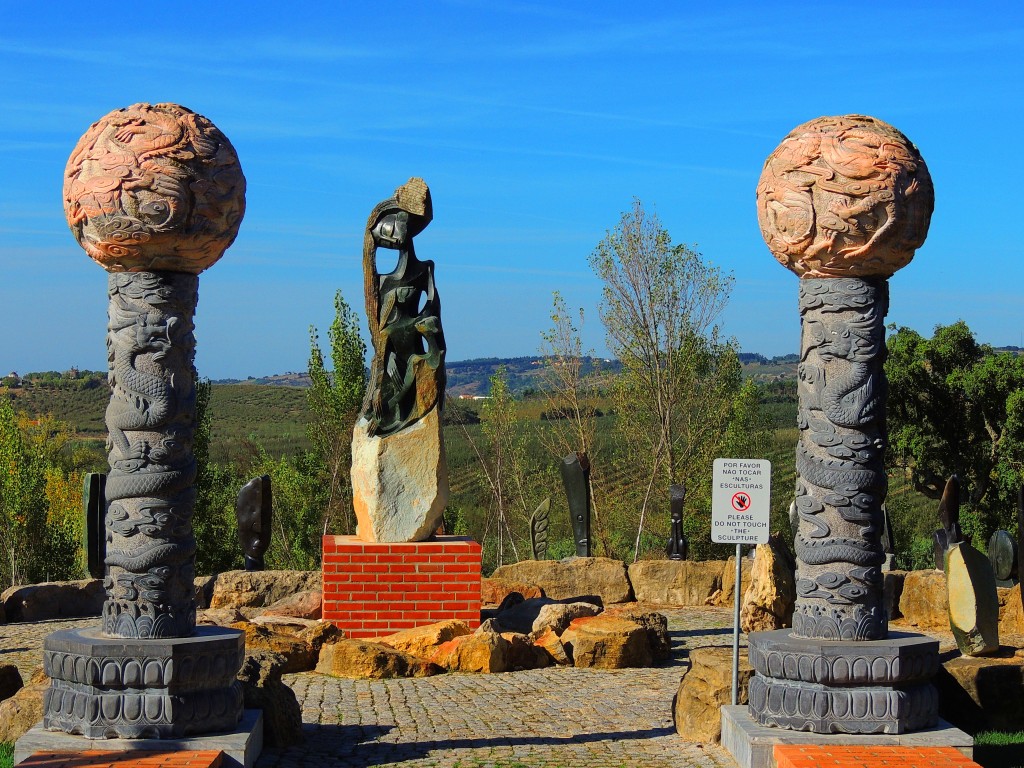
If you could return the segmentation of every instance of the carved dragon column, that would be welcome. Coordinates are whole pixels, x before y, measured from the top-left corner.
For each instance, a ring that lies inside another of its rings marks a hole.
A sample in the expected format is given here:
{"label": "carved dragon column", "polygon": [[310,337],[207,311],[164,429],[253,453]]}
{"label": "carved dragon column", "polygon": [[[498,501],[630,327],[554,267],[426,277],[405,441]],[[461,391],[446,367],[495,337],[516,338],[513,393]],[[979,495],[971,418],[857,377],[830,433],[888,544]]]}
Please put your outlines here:
{"label": "carved dragon column", "polygon": [[46,639],[43,660],[52,682],[45,701],[45,727],[93,737],[174,737],[233,728],[241,716],[241,693],[234,679],[244,654],[244,639],[238,631],[195,627],[194,578],[195,543],[191,522],[195,501],[193,439],[196,418],[193,319],[197,300],[198,274],[219,259],[237,234],[244,211],[245,181],[235,151],[225,136],[206,118],[175,104],[138,104],[106,114],[83,135],[68,161],[64,185],[65,210],[71,230],[86,253],[109,273],[108,356],[111,396],[107,410],[109,473],[105,487],[106,593],[101,630],[63,630]]}
{"label": "carved dragon column", "polygon": [[883,602],[881,534],[886,485],[883,457],[886,441],[885,317],[888,307],[888,277],[909,262],[926,237],[934,200],[931,178],[917,148],[897,129],[869,116],[820,117],[794,129],[766,161],[757,189],[758,216],[763,236],[776,259],[800,276],[801,345],[795,514],[796,519],[797,597],[792,629],[750,634],[749,655],[757,674],[749,685],[750,714],[761,724],[822,733],[900,733],[933,725],[937,717],[937,695],[929,680],[938,667],[938,643],[923,636],[889,632]]}

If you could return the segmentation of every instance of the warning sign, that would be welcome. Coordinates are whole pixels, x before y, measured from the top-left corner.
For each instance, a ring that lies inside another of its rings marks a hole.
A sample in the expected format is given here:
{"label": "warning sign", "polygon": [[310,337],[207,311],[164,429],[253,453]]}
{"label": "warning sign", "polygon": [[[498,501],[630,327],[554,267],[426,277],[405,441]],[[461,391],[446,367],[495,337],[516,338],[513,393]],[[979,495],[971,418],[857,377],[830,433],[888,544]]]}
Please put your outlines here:
{"label": "warning sign", "polygon": [[712,541],[719,543],[751,544],[767,542],[769,535],[771,461],[760,459],[718,459],[713,463],[712,514]]}

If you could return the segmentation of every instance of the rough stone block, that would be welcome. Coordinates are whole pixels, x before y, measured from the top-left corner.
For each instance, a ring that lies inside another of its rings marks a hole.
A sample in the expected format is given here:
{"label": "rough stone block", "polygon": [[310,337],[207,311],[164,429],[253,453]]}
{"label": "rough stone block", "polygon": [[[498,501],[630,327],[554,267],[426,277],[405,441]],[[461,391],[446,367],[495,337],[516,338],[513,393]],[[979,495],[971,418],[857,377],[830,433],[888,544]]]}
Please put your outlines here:
{"label": "rough stone block", "polygon": [[625,564],[621,561],[607,558],[591,557],[572,557],[557,561],[524,561],[499,567],[492,577],[539,586],[547,597],[557,600],[593,595],[600,597],[604,605],[632,601],[634,597]]}
{"label": "rough stone block", "polygon": [[686,606],[702,606],[714,593],[722,588],[722,584],[725,561],[706,561],[642,560],[629,565],[628,574],[637,601],[655,604]]}

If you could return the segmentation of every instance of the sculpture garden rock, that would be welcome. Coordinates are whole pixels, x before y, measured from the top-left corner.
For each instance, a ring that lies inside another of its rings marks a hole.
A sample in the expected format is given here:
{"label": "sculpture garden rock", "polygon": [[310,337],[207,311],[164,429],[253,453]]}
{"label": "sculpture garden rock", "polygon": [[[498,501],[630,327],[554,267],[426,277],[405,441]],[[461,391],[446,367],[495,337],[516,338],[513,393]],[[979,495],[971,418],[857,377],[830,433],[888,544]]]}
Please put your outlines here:
{"label": "sculpture garden rock", "polygon": [[534,585],[540,588],[547,597],[557,600],[593,595],[600,597],[603,605],[633,601],[633,593],[624,562],[617,560],[598,557],[575,557],[556,561],[524,561],[499,567],[492,574],[493,578]]}
{"label": "sculpture garden rock", "polygon": [[509,643],[509,671],[518,671],[543,668],[550,666],[555,663],[551,654],[546,650],[533,642],[530,635],[512,632],[502,632],[500,636]]}
{"label": "sculpture garden rock", "polygon": [[197,625],[218,626],[222,626],[226,627],[237,622],[245,621],[245,617],[237,608],[221,608],[219,609],[207,609],[197,611]]}
{"label": "sculpture garden rock", "polygon": [[575,619],[560,637],[575,667],[584,668],[617,669],[635,667],[647,667],[652,664],[653,655],[646,629],[638,623],[616,616],[601,615]]}
{"label": "sculpture garden rock", "polygon": [[321,589],[322,571],[290,571],[278,570],[254,572],[240,570],[220,573],[216,576],[213,586],[209,608],[261,608],[270,606],[278,601],[292,596],[299,592]]}
{"label": "sculpture garden rock", "polygon": [[101,614],[106,594],[101,580],[89,579],[67,582],[50,582],[32,585],[14,586],[7,589],[0,595],[8,622],[44,621],[62,618],[97,616]]}
{"label": "sculpture garden rock", "polygon": [[767,543],[757,545],[749,583],[745,591],[741,605],[740,625],[743,632],[766,631],[781,629],[791,625],[796,594],[794,573],[795,563],[787,545],[779,534],[773,534]]}
{"label": "sculpture garden rock", "polygon": [[942,668],[934,679],[939,693],[939,713],[941,717],[957,727],[972,733],[987,731],[1015,732],[1024,730],[1024,659],[1011,649],[1004,649],[995,655],[982,657],[956,655],[943,661]]}
{"label": "sculpture garden rock", "polygon": [[[677,733],[685,740],[704,743],[718,743],[721,738],[721,707],[731,703],[732,681],[732,650],[727,647],[703,647],[690,650],[688,656],[689,666],[684,672],[673,705],[673,718]],[[741,655],[738,676],[739,687],[737,703],[747,704],[747,689],[754,670]]]}
{"label": "sculpture garden rock", "polygon": [[363,679],[383,679],[401,677],[424,677],[442,673],[444,669],[439,665],[402,652],[384,644],[350,639],[342,639],[326,644],[322,647],[315,672],[339,677]]}
{"label": "sculpture garden rock", "polygon": [[432,662],[441,666],[450,671],[485,673],[500,673],[512,669],[512,645],[498,630],[493,620],[483,622],[473,634],[457,637],[439,646],[431,658]]}
{"label": "sculpture garden rock", "polygon": [[[736,577],[735,555],[724,562],[722,574],[722,587],[713,597],[711,604],[719,606],[734,606],[734,594]],[[742,583],[750,584],[750,574],[753,562],[749,557],[743,557],[740,566]]]}
{"label": "sculpture garden rock", "polygon": [[323,641],[317,645],[293,633],[278,631],[277,627],[245,621],[236,623],[231,626],[244,632],[246,651],[266,651],[280,656],[283,664],[282,674],[296,673],[313,670],[317,665]]}
{"label": "sculpture garden rock", "polygon": [[944,629],[948,627],[949,620],[947,591],[945,574],[941,571],[928,570],[906,572],[904,584],[899,603],[899,611],[902,616],[902,622],[925,629],[932,628]]}
{"label": "sculpture garden rock", "polygon": [[[601,607],[587,602],[554,602],[540,606],[537,616],[531,627],[530,632],[536,635],[550,629],[560,636],[574,619],[595,616],[601,613]],[[500,623],[500,613],[498,618]]]}
{"label": "sculpture garden rock", "polygon": [[572,666],[572,660],[559,636],[553,631],[549,629],[534,638],[534,645],[544,651],[551,659],[554,664],[561,666]]}
{"label": "sculpture garden rock", "polygon": [[725,561],[651,560],[641,560],[628,566],[628,577],[634,591],[636,600],[645,603],[690,606],[704,605],[706,600],[722,588],[722,583]]}
{"label": "sculpture garden rock", "polygon": [[[365,229],[363,255],[364,293],[373,353],[367,390],[360,417],[354,428],[352,450],[352,481],[358,538],[371,542],[405,542],[426,540],[437,530],[449,494],[441,415],[446,378],[444,365],[446,351],[432,261],[417,260],[413,240],[430,222],[433,215],[430,191],[422,179],[412,178],[372,210]],[[391,273],[378,273],[377,248],[398,250],[398,264]]]}
{"label": "sculpture garden rock", "polygon": [[263,739],[266,746],[281,748],[301,743],[305,740],[302,729],[302,713],[294,692],[281,680],[288,664],[283,656],[269,651],[259,650],[247,652],[237,677],[243,691],[245,708],[263,710]]}
{"label": "sculpture garden rock", "polygon": [[50,685],[50,680],[41,667],[34,671],[28,682],[10,697],[0,701],[0,743],[14,743],[31,728],[38,724],[43,719],[44,709],[44,697]]}
{"label": "sculpture garden rock", "polygon": [[524,599],[544,597],[543,590],[534,585],[493,578],[481,578],[481,600],[483,605],[500,605],[510,593],[519,593]]}
{"label": "sculpture garden rock", "polygon": [[995,579],[990,562],[985,555],[965,542],[959,542],[947,548],[945,555],[945,572],[947,583],[950,628],[962,653],[966,655],[984,655],[996,652],[999,648],[999,606]]}
{"label": "sculpture garden rock", "polygon": [[470,627],[462,620],[447,620],[377,638],[375,642],[381,643],[404,653],[424,659],[430,659],[440,646],[458,637],[471,634]]}
{"label": "sculpture garden rock", "polygon": [[643,627],[647,635],[652,657],[655,662],[671,658],[671,639],[668,629],[668,621],[665,615],[639,603],[614,604],[604,612],[605,616],[622,618],[635,623]]}
{"label": "sculpture garden rock", "polygon": [[320,589],[310,589],[300,591],[277,600],[262,611],[262,615],[300,618],[311,620],[319,620],[322,615],[322,593]]}

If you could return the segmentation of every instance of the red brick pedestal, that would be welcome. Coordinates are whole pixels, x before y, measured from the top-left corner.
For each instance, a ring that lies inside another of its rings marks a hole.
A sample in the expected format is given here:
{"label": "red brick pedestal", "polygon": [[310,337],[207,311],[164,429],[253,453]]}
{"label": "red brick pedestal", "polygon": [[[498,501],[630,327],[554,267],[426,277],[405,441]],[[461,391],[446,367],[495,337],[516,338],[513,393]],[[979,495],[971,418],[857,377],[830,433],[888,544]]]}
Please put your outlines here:
{"label": "red brick pedestal", "polygon": [[474,629],[480,624],[481,596],[481,546],[466,537],[440,536],[432,541],[404,543],[368,543],[351,536],[323,536],[323,620],[332,622],[351,638],[373,637],[449,619],[461,619]]}

